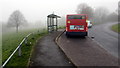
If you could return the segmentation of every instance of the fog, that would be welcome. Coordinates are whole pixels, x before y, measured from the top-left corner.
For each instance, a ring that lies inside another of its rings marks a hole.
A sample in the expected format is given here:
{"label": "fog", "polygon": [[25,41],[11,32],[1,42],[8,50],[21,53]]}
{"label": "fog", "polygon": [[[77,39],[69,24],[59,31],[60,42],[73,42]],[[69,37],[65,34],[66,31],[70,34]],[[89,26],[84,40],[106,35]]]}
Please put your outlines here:
{"label": "fog", "polygon": [[2,9],[2,13],[0,10],[0,15],[2,15],[2,20],[0,16],[0,21],[2,21],[6,22],[8,19],[8,18],[12,12],[16,10],[20,10],[28,21],[31,22],[35,22],[40,20],[44,21],[46,20],[46,16],[49,14],[53,13],[54,11],[54,13],[59,15],[61,16],[65,16],[67,14],[75,13],[75,11],[77,7],[78,4],[82,3],[86,3],[91,6],[91,7],[96,8],[100,6],[103,6],[107,8],[111,11],[115,11],[113,10],[117,9],[118,5],[118,1],[120,0],[103,0],[105,1],[97,0],[98,1],[94,0],[73,0],[75,1],[71,0],[2,0],[0,3]]}
{"label": "fog", "polygon": [[[75,13],[77,6],[81,3],[85,3],[87,4],[94,9],[96,9],[98,7],[106,7],[110,12],[114,12],[118,7],[118,1],[120,0],[103,0],[105,1],[99,0],[1,0],[0,5],[1,9],[0,10],[0,22],[8,23],[7,22],[11,14],[16,10],[22,11],[20,12],[24,15],[25,19],[29,22],[29,26],[30,24],[34,25],[33,28],[36,27],[38,27],[42,25],[44,28],[46,24],[46,21],[47,15],[54,13],[55,14],[63,17],[67,15],[65,14],[75,14],[76,12]],[[32,27],[31,25],[30,27]]]}

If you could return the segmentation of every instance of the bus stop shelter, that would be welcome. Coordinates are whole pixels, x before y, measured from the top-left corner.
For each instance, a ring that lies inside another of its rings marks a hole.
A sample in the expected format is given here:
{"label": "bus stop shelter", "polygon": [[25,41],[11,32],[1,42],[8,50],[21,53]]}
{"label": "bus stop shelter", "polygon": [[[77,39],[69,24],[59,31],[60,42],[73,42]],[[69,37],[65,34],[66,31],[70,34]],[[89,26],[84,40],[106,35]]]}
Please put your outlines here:
{"label": "bus stop shelter", "polygon": [[48,32],[51,32],[59,30],[58,29],[58,18],[62,18],[60,16],[53,14],[51,14],[47,16],[47,28]]}

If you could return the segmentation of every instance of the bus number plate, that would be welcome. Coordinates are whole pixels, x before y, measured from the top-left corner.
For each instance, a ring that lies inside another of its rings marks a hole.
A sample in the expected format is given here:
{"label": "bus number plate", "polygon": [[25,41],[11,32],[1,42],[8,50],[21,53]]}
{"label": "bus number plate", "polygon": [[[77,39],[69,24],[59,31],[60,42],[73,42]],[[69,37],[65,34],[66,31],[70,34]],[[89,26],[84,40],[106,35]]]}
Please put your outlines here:
{"label": "bus number plate", "polygon": [[82,25],[70,25],[70,30],[84,30],[84,26]]}

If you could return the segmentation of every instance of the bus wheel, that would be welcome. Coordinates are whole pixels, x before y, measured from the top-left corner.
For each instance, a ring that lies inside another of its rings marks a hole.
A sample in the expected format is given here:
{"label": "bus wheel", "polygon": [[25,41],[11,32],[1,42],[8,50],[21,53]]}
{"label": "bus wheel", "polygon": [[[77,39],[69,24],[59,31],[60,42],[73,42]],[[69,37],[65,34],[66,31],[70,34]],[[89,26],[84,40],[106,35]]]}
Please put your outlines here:
{"label": "bus wheel", "polygon": [[67,38],[68,38],[71,36],[67,35],[66,34]]}
{"label": "bus wheel", "polygon": [[67,34],[66,32],[66,37],[69,38],[68,32]]}

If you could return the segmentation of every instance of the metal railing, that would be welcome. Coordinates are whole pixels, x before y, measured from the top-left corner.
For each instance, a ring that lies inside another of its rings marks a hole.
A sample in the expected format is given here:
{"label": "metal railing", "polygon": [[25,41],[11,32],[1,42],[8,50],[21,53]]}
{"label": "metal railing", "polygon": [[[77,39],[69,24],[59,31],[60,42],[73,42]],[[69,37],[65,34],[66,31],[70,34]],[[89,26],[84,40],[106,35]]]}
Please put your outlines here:
{"label": "metal railing", "polygon": [[5,66],[9,61],[16,52],[18,51],[18,55],[21,56],[21,47],[23,43],[27,44],[28,40],[27,38],[32,34],[34,33],[31,33],[27,35],[21,42],[17,47],[8,58],[2,65],[1,68],[5,67]]}

